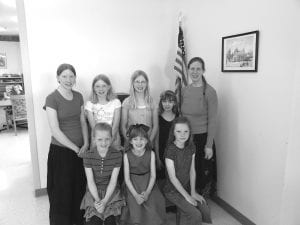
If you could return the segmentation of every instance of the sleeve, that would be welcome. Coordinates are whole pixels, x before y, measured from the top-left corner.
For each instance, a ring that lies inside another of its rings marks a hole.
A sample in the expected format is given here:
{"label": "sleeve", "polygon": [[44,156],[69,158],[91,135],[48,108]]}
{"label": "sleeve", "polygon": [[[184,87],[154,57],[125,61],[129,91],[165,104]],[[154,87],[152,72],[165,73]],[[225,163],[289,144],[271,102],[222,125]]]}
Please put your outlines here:
{"label": "sleeve", "polygon": [[115,161],[115,166],[113,167],[121,167],[122,163],[122,153],[121,152],[116,150],[117,154],[116,163]]}
{"label": "sleeve", "polygon": [[172,159],[170,160],[175,160],[175,158],[176,158],[174,149],[170,146],[167,146],[166,149],[165,154],[165,158]]}
{"label": "sleeve", "polygon": [[113,101],[114,105],[115,110],[116,108],[120,108],[121,107],[121,103],[119,99],[114,99],[114,103]]}
{"label": "sleeve", "polygon": [[129,109],[129,97],[128,97],[123,101],[122,106],[123,107],[127,109]]}
{"label": "sleeve", "polygon": [[58,109],[58,104],[56,100],[54,95],[53,94],[49,94],[51,95],[48,95],[46,99],[45,104],[43,107],[44,110],[46,110],[46,107],[49,107],[57,111]]}
{"label": "sleeve", "polygon": [[79,94],[80,104],[81,107],[82,105],[83,107],[84,103],[83,97],[81,93],[77,93]]}
{"label": "sleeve", "polygon": [[92,153],[88,151],[89,152],[87,152],[82,156],[83,160],[83,164],[85,168],[92,168],[92,163],[93,155]]}
{"label": "sleeve", "polygon": [[84,106],[85,110],[92,112],[93,107],[93,103],[91,101],[87,101],[85,107]]}
{"label": "sleeve", "polygon": [[158,105],[156,101],[153,99],[152,100],[151,105],[151,109],[158,109]]}
{"label": "sleeve", "polygon": [[211,89],[208,93],[207,91],[208,110],[208,134],[207,138],[206,147],[212,148],[213,143],[216,132],[217,126],[217,114],[218,102],[217,95],[216,91],[212,88]]}

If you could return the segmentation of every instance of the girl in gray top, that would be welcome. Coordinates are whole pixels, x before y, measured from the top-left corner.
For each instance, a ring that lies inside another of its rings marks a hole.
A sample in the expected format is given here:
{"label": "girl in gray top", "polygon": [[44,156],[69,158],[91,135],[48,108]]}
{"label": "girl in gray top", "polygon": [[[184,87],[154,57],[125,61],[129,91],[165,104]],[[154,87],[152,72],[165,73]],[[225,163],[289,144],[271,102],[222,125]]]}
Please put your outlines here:
{"label": "girl in gray top", "polygon": [[61,64],[57,70],[57,78],[59,85],[57,89],[47,96],[44,108],[46,110],[49,124],[52,136],[48,157],[47,180],[47,189],[50,205],[49,219],[50,217],[50,225],[62,224],[66,225],[83,224],[83,211],[80,211],[80,203],[85,192],[86,180],[84,172],[82,159],[77,156],[88,148],[88,136],[86,120],[85,121],[83,105],[84,104],[82,95],[78,92],[72,90],[76,80],[76,73],[74,67],[69,64]]}
{"label": "girl in gray top", "polygon": [[181,109],[182,115],[188,118],[192,126],[192,130],[193,140],[196,146],[195,162],[196,176],[196,189],[204,196],[215,194],[216,174],[216,155],[213,142],[216,131],[217,113],[217,104],[218,106],[217,95],[215,89],[207,83],[203,75],[205,71],[205,64],[202,58],[198,57],[193,57],[188,64],[188,74],[191,79],[192,83],[182,89],[182,104]]}

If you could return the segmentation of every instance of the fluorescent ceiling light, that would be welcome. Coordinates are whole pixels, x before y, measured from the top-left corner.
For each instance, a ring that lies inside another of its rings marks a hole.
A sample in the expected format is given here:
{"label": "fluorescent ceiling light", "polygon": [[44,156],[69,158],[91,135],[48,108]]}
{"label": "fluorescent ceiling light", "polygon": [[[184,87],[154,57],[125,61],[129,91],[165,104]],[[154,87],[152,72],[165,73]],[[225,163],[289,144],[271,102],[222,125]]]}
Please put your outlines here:
{"label": "fluorescent ceiling light", "polygon": [[0,4],[1,3],[7,6],[12,8],[16,8],[16,1],[14,0],[0,0]]}
{"label": "fluorescent ceiling light", "polygon": [[0,33],[2,31],[6,31],[7,30],[6,27],[0,26]]}

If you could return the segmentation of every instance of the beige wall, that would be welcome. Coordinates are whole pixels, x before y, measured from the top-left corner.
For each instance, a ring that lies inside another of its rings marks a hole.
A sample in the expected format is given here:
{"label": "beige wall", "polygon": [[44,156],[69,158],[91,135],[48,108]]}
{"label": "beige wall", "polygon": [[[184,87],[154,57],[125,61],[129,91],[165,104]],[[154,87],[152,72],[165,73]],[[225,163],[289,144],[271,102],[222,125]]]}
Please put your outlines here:
{"label": "beige wall", "polygon": [[[288,150],[286,163],[285,178],[282,200],[281,209],[281,224],[291,224],[296,225],[300,224],[300,219],[298,210],[300,207],[300,203],[299,199],[300,195],[300,165],[299,161],[300,157],[300,140],[299,136],[300,132],[300,76],[299,78],[300,70],[300,43],[294,46],[298,53],[295,59],[297,63],[296,68],[294,75],[295,76],[294,83],[292,109],[292,113],[290,121],[290,125],[288,145]],[[298,21],[300,21],[300,13],[299,17]],[[300,36],[297,37],[300,38]]]}
{"label": "beige wall", "polygon": [[[243,1],[237,0],[213,1],[201,1],[192,0],[184,2],[179,6],[186,14],[185,23],[186,37],[189,56],[199,55],[204,57],[207,63],[207,78],[217,89],[220,103],[217,139],[218,157],[218,192],[220,197],[257,224],[262,225],[293,224],[297,223],[280,223],[280,216],[283,190],[285,183],[285,173],[292,108],[293,84],[295,76],[296,53],[295,47],[299,41],[299,21],[298,17],[300,6],[299,1],[291,0],[270,1],[266,0]],[[221,73],[221,37],[251,31],[260,30],[258,73]]]}
{"label": "beige wall", "polygon": [[[32,93],[27,96],[32,102],[32,132],[36,132],[31,141],[32,149],[38,149],[35,153],[40,184],[35,188],[43,188],[46,184],[46,164],[50,134],[45,113],[42,109],[45,98],[57,85],[55,78],[55,71],[59,63],[68,62],[74,65],[78,73],[77,88],[87,98],[92,80],[97,73],[108,73],[116,91],[128,91],[130,74],[136,69],[143,69],[149,74],[152,93],[157,98],[160,91],[173,86],[172,70],[177,32],[177,19],[179,11],[183,12],[185,37],[188,57],[201,56],[206,60],[206,78],[217,90],[220,104],[219,111],[218,133],[216,138],[218,150],[218,190],[219,196],[258,225],[295,225],[299,223],[293,218],[295,206],[300,206],[294,195],[299,196],[297,177],[299,167],[296,162],[299,144],[296,139],[299,129],[298,125],[291,125],[298,122],[298,96],[300,88],[294,85],[296,75],[299,75],[299,49],[295,48],[300,36],[298,27],[300,2],[295,0],[279,0],[275,1],[265,0],[244,1],[236,0],[214,1],[201,1],[195,0],[177,1],[115,0],[111,1],[93,0],[88,2],[65,0],[41,1],[24,0],[25,17],[27,24],[27,34],[21,30],[21,35],[28,44],[28,52],[23,45],[23,55],[28,54],[28,67],[26,71],[30,77],[26,82],[32,86]],[[258,29],[260,33],[258,73],[221,73],[221,37],[250,31]]]}
{"label": "beige wall", "polygon": [[105,73],[110,77],[115,91],[120,92],[128,92],[130,77],[134,70],[142,68],[149,76],[152,95],[157,99],[161,91],[168,88],[174,83],[173,74],[173,60],[175,56],[177,28],[177,15],[173,15],[172,1],[162,1],[158,0],[152,1],[141,0],[123,1],[119,0],[107,1],[94,0],[89,2],[81,1],[62,1],[58,0],[48,1],[39,1],[25,0],[24,5],[27,30],[28,55],[30,62],[30,70],[31,77],[33,109],[37,144],[38,165],[39,169],[40,188],[44,188],[46,184],[46,166],[50,134],[45,113],[42,109],[47,95],[57,87],[56,76],[56,69],[59,64],[65,62],[73,64],[77,71],[77,83],[75,88],[83,94],[85,99],[89,96],[92,79],[99,73]]}

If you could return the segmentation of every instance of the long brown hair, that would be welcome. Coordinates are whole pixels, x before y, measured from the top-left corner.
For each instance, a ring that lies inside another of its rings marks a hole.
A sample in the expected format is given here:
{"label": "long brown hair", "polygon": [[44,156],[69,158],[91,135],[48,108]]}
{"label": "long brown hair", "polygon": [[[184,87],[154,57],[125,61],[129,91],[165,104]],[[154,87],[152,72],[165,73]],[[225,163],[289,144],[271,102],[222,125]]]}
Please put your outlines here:
{"label": "long brown hair", "polygon": [[94,87],[96,83],[100,80],[101,80],[106,83],[109,87],[109,89],[107,93],[106,100],[109,101],[110,101],[116,98],[116,95],[114,93],[110,80],[107,75],[101,74],[99,75],[97,75],[93,80],[92,85],[92,89],[90,97],[91,102],[95,104],[98,102],[98,98],[96,93],[95,92]]}
{"label": "long brown hair", "polygon": [[185,147],[187,147],[191,145],[192,144],[191,131],[191,125],[189,121],[186,117],[181,116],[176,118],[175,118],[172,124],[169,132],[168,145],[174,144],[175,138],[174,132],[176,124],[186,124],[188,126],[189,130],[190,131],[188,140],[185,143]]}
{"label": "long brown hair", "polygon": [[132,75],[131,77],[131,81],[129,95],[130,93],[129,99],[129,103],[132,108],[136,108],[137,107],[136,103],[136,99],[134,87],[134,81],[135,81],[137,77],[141,76],[145,79],[147,84],[146,83],[146,88],[144,94],[144,98],[147,105],[148,106],[150,106],[151,105],[153,101],[151,95],[150,97],[150,93],[149,80],[147,75],[144,71],[140,70],[136,70]]}

